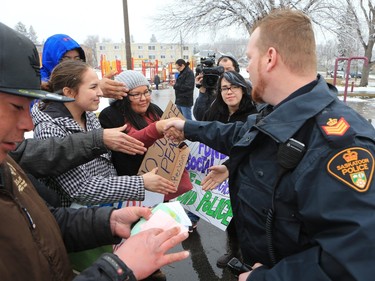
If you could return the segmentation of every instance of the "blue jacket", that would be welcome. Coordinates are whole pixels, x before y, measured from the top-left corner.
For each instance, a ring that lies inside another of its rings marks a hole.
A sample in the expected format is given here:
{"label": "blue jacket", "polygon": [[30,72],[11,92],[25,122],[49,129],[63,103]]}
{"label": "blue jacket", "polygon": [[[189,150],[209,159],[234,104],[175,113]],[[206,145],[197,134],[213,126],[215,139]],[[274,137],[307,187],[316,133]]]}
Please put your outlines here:
{"label": "blue jacket", "polygon": [[43,50],[42,59],[41,78],[43,82],[48,81],[51,73],[53,69],[61,60],[65,53],[72,50],[77,49],[79,53],[82,60],[86,60],[84,51],[83,50],[78,43],[69,36],[64,34],[55,34],[47,39],[44,45]]}
{"label": "blue jacket", "polygon": [[[373,280],[375,273],[373,263],[375,259],[375,188],[373,178],[375,146],[375,132],[370,123],[353,110],[337,99],[336,94],[331,92],[323,78],[319,77],[317,84],[311,91],[288,100],[258,122],[255,115],[249,116],[246,123],[223,124],[216,122],[202,122],[186,121],[184,132],[187,139],[200,141],[225,154],[230,155],[230,172],[229,181],[231,201],[242,252],[246,263],[260,262],[265,265],[253,271],[247,280],[341,280]],[[302,141],[306,146],[306,152],[295,168],[287,170],[281,168],[278,156],[279,147],[291,138],[296,138],[303,129]],[[272,242],[278,259],[275,266],[270,260],[266,230],[267,211],[273,207],[274,217]]]}

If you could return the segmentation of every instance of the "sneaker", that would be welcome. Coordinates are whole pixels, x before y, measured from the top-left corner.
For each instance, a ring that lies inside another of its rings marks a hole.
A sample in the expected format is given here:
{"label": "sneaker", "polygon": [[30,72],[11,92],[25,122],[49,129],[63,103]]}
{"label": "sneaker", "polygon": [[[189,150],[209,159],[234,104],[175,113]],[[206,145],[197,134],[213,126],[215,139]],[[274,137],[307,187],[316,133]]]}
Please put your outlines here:
{"label": "sneaker", "polygon": [[144,279],[140,280],[143,281],[166,281],[166,276],[160,269],[158,270],[153,273],[148,277]]}
{"label": "sneaker", "polygon": [[225,253],[225,254],[218,258],[217,263],[217,267],[222,268],[226,268],[228,263],[234,256],[230,253]]}
{"label": "sneaker", "polygon": [[190,233],[194,232],[194,231],[197,227],[197,222],[192,222],[192,224],[193,225],[189,226],[189,228],[188,232]]}

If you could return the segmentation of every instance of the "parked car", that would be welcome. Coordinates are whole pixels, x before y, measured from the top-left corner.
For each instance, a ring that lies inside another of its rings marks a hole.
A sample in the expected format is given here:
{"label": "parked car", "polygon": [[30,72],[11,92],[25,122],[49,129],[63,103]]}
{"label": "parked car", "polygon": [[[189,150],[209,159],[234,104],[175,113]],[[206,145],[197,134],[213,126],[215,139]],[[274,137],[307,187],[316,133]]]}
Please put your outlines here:
{"label": "parked car", "polygon": [[358,71],[356,72],[351,72],[350,74],[352,78],[362,78],[362,73]]}
{"label": "parked car", "polygon": [[[346,76],[344,71],[342,71],[338,70],[337,72],[336,70],[336,78],[345,78]],[[332,71],[331,70],[330,75],[333,79],[334,75],[334,72]],[[353,76],[349,75],[349,79],[350,78]]]}

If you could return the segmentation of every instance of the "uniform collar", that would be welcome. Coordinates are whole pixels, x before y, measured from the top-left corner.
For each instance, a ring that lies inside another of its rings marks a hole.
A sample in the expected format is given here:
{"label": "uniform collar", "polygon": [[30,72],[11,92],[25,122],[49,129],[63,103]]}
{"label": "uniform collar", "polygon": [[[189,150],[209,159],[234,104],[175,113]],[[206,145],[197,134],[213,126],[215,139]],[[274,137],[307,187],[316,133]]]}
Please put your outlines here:
{"label": "uniform collar", "polygon": [[331,103],[337,99],[337,92],[336,88],[329,87],[324,79],[319,74],[315,87],[312,87],[309,92],[302,93],[302,89],[308,89],[304,87],[294,93],[298,93],[292,96],[294,98],[289,99],[275,107],[274,111],[265,117],[255,125],[256,128],[281,143],[285,142],[297,132],[307,120],[316,115]]}

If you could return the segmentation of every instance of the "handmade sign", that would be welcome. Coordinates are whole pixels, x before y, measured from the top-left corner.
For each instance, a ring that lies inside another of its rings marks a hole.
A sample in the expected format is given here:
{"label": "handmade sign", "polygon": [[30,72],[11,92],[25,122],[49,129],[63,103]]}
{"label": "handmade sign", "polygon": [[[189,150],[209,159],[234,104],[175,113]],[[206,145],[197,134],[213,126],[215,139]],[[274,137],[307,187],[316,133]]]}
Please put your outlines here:
{"label": "handmade sign", "polygon": [[201,183],[203,179],[209,172],[208,168],[213,165],[217,165],[222,163],[229,158],[227,156],[216,151],[203,143],[186,141],[190,149],[190,155],[186,167],[190,174],[190,179],[193,185],[193,189],[179,196],[176,200],[180,201],[184,208],[195,214],[221,229],[225,230],[233,216],[230,201],[229,194],[228,179],[214,189],[206,192],[202,190]]}

